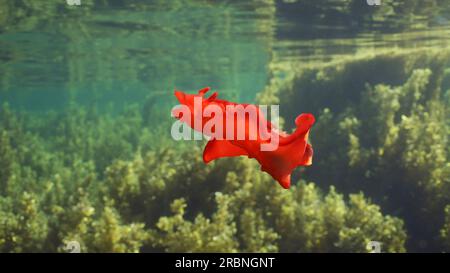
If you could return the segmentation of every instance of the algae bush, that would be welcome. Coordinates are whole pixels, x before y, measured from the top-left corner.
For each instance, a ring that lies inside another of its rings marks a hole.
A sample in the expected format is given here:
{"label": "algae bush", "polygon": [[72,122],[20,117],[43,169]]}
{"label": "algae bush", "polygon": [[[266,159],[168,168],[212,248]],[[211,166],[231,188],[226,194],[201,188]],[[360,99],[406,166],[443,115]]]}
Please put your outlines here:
{"label": "algae bush", "polygon": [[[383,252],[450,252],[450,48],[446,39],[432,39],[449,31],[442,26],[450,1],[408,1],[385,1],[381,9],[373,10],[354,1],[250,1],[240,5],[230,1],[132,1],[82,1],[81,7],[69,7],[62,1],[0,1],[0,85],[0,252],[64,252],[67,241],[79,241],[82,252],[368,252],[369,241],[381,241]],[[302,112],[312,112],[317,120],[309,135],[315,152],[312,166],[295,170],[292,189],[284,190],[250,158],[221,159],[205,165],[202,160],[203,142],[177,142],[170,137],[170,107],[176,104],[172,88],[179,87],[192,91],[211,84],[224,98],[279,105],[285,130],[291,129],[295,117]],[[344,30],[306,31],[304,26],[320,23],[351,30],[355,37],[314,37]],[[297,31],[304,39],[285,37]],[[420,31],[438,24],[437,30]],[[294,12],[312,17],[292,16]]]}
{"label": "algae bush", "polygon": [[78,240],[86,251],[114,252],[145,251],[227,251],[231,252],[246,251],[254,252],[283,251],[366,251],[366,245],[373,237],[380,238],[388,251],[403,251],[406,237],[403,221],[398,218],[382,214],[379,207],[366,199],[362,193],[349,195],[347,200],[331,186],[322,191],[313,183],[302,182],[289,191],[283,190],[266,174],[261,173],[255,163],[247,159],[228,159],[205,166],[201,159],[201,151],[198,147],[184,151],[162,144],[160,148],[149,148],[147,144],[156,141],[148,132],[140,111],[133,109],[117,118],[98,117],[94,114],[76,110],[59,115],[49,114],[40,118],[16,115],[6,106],[2,107],[1,163],[2,168],[1,227],[1,251],[59,251],[66,240]]}
{"label": "algae bush", "polygon": [[410,238],[407,245],[413,250],[437,250],[443,247],[439,233],[446,234],[444,223],[446,207],[450,202],[450,177],[449,148],[450,118],[449,101],[450,89],[449,50],[427,50],[418,50],[388,51],[379,55],[362,56],[325,66],[294,70],[289,65],[284,64],[292,74],[287,81],[275,79],[260,96],[260,100],[264,101],[276,99],[281,105],[285,105],[283,116],[288,120],[292,120],[297,108],[312,112],[318,116],[318,122],[315,128],[312,142],[315,148],[323,152],[315,157],[315,165],[306,170],[306,176],[323,187],[332,184],[338,189],[348,193],[361,190],[386,211],[403,219]]}

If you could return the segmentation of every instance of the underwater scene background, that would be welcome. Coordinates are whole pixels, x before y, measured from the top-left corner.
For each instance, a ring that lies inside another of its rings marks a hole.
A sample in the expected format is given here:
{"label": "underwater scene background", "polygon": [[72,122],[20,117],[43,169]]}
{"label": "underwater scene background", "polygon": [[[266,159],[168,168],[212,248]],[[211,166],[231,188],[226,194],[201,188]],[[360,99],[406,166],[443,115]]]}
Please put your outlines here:
{"label": "underwater scene background", "polygon": [[[147,0],[80,0],[80,5],[70,5],[64,0],[0,0],[0,252],[65,252],[65,243],[78,240],[82,252],[368,252],[369,241],[381,241],[383,252],[450,252],[450,23],[450,0],[382,0],[380,6],[369,6],[365,0]],[[309,136],[314,149],[313,166],[295,170],[292,189],[284,190],[266,173],[261,172],[256,161],[246,158],[221,159],[206,165],[202,161],[203,141],[174,141],[169,134],[173,121],[169,110],[177,103],[173,93],[174,88],[191,92],[206,86],[218,90],[221,98],[254,104],[279,104],[284,129],[290,131],[298,114],[311,111],[318,119]]]}

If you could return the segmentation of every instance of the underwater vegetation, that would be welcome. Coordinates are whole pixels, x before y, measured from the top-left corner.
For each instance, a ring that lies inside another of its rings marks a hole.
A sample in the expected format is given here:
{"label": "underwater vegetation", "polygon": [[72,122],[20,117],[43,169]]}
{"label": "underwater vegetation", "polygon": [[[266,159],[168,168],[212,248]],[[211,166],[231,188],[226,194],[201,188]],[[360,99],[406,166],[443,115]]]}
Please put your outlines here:
{"label": "underwater vegetation", "polygon": [[[395,252],[427,250],[446,251],[449,245],[449,134],[448,51],[397,52],[344,61],[338,65],[294,71],[292,76],[279,81],[274,80],[260,96],[260,100],[277,98],[284,103],[317,113],[317,124],[311,132],[312,142],[318,152],[313,165],[302,175],[304,179],[287,191],[279,187],[268,174],[260,172],[257,163],[245,158],[224,159],[203,165],[200,147],[186,149],[181,142],[174,142],[168,135],[169,122],[151,130],[147,115],[156,115],[155,111],[132,107],[117,116],[99,114],[93,109],[73,106],[65,112],[34,115],[15,111],[3,104],[0,116],[0,191],[0,251],[5,252],[30,251],[63,251],[64,242],[78,240],[85,252],[187,251],[273,252],[367,252],[366,244],[372,240],[383,242],[383,251]],[[342,101],[324,99],[332,90],[337,98],[344,87],[354,95],[342,97]],[[282,115],[287,119],[296,114],[287,107]],[[370,71],[385,72],[388,66],[390,73],[371,76]],[[159,140],[159,145],[149,145]]]}
{"label": "underwater vegetation", "polygon": [[450,202],[450,171],[449,152],[450,118],[449,99],[450,91],[449,50],[427,49],[417,50],[391,50],[377,55],[367,54],[318,67],[302,68],[287,64],[280,65],[277,69],[290,71],[290,75],[285,79],[275,79],[259,97],[264,103],[277,102],[288,105],[280,110],[287,121],[295,116],[296,109],[303,109],[316,115],[318,121],[312,133],[312,144],[320,154],[316,154],[314,163],[307,172],[307,177],[322,186],[330,185],[328,181],[336,181],[334,185],[338,190],[349,193],[360,189],[389,212],[404,219],[409,237],[408,245],[413,251],[437,250],[442,249],[442,238],[438,235],[443,226],[445,208]]}
{"label": "underwater vegetation", "polygon": [[[109,147],[106,151],[130,143],[125,137],[113,139],[102,138],[101,135],[113,135],[114,123],[100,128],[94,123],[87,123],[96,116],[85,115],[82,111],[74,112],[62,118],[67,126],[78,124],[63,134],[70,145],[65,145],[67,152],[50,152],[57,143],[39,134],[24,131],[25,123],[4,106],[2,112],[2,130],[0,163],[2,167],[2,180],[0,246],[2,252],[37,251],[63,251],[62,247],[65,241],[78,240],[81,244],[81,249],[86,252],[189,251],[290,251],[353,251],[366,252],[366,243],[375,237],[383,241],[387,251],[404,251],[405,233],[402,220],[381,214],[379,207],[364,198],[363,194],[352,194],[347,201],[331,187],[324,192],[311,183],[302,183],[287,191],[275,184],[268,174],[261,173],[254,162],[248,159],[226,159],[204,166],[199,148],[181,153],[171,148],[162,148],[155,151],[136,148],[133,157],[128,159],[127,149],[118,149],[116,158],[101,174],[96,171],[96,165],[105,163],[95,157],[83,161],[86,152],[95,153],[96,147]],[[54,127],[57,120],[44,122],[36,120],[32,123],[36,130]],[[126,131],[136,130],[131,121],[137,117],[130,114],[128,123],[121,119],[116,122],[124,125],[121,130]],[[94,140],[92,148],[86,148],[86,142],[81,139]],[[64,158],[64,154],[71,154],[70,158]],[[132,144],[139,146],[140,139]]]}

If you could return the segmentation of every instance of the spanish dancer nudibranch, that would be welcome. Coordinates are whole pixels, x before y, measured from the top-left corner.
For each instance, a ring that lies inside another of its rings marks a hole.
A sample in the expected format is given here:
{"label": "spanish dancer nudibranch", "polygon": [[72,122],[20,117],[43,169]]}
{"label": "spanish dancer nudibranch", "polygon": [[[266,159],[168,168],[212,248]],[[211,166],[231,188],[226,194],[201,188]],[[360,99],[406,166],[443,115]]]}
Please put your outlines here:
{"label": "spanish dancer nudibranch", "polygon": [[[211,88],[203,88],[196,94],[189,94],[179,91],[175,91],[175,95],[181,105],[172,110],[172,115],[195,130],[210,138],[203,152],[203,160],[206,164],[216,159],[224,157],[245,156],[256,159],[261,166],[261,170],[270,174],[284,189],[289,189],[291,182],[291,173],[299,166],[308,166],[312,164],[313,149],[311,145],[307,143],[310,129],[316,120],[311,113],[302,113],[295,119],[296,129],[291,135],[277,130],[273,124],[265,119],[265,116],[259,107],[251,104],[240,104],[218,99],[218,93],[214,92],[209,98],[204,97]],[[238,115],[236,109],[247,110],[250,108],[255,109],[255,115],[248,114]],[[211,129],[211,123],[214,119],[215,128]],[[257,133],[252,135],[252,130],[256,128]],[[270,148],[261,149],[265,145]],[[245,128],[240,133],[239,128]]]}

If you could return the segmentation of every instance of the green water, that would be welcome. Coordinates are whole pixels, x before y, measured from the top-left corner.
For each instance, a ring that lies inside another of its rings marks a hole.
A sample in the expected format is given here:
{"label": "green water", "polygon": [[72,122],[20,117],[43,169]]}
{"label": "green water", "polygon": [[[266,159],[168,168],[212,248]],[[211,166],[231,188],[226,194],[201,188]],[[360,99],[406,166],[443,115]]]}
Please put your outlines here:
{"label": "green water", "polygon": [[[83,252],[367,252],[366,246],[371,240],[381,241],[385,252],[450,252],[450,22],[450,0],[415,1],[383,1],[381,7],[371,7],[359,0],[284,1],[278,0],[226,1],[189,0],[157,1],[129,0],[81,1],[81,6],[70,6],[62,0],[50,0],[45,2],[0,0],[0,219],[6,219],[0,230],[0,252],[64,252],[64,243],[79,240]],[[221,98],[239,102],[279,104],[286,131],[293,127],[295,117],[302,112],[312,112],[317,120],[309,135],[314,151],[313,166],[294,171],[292,189],[284,190],[251,159],[221,159],[207,166],[201,161],[204,142],[177,142],[170,138],[170,108],[176,104],[173,89],[193,92],[206,86],[218,91]]]}
{"label": "green water", "polygon": [[137,7],[123,3],[116,6],[99,8],[86,15],[76,15],[77,6],[48,18],[44,18],[31,28],[4,32],[0,35],[2,60],[1,71],[9,76],[2,81],[1,100],[8,101],[10,105],[32,110],[63,109],[70,101],[84,105],[95,104],[101,107],[112,103],[117,110],[129,104],[139,103],[151,96],[157,97],[159,102],[173,102],[173,90],[177,88],[183,90],[196,90],[208,85],[219,90],[226,97],[249,101],[254,100],[255,94],[266,85],[268,74],[267,65],[271,57],[270,43],[272,30],[270,25],[260,31],[260,24],[270,24],[270,15],[263,12],[257,17],[245,10],[246,4],[204,4],[194,3],[187,8],[142,3]]}

